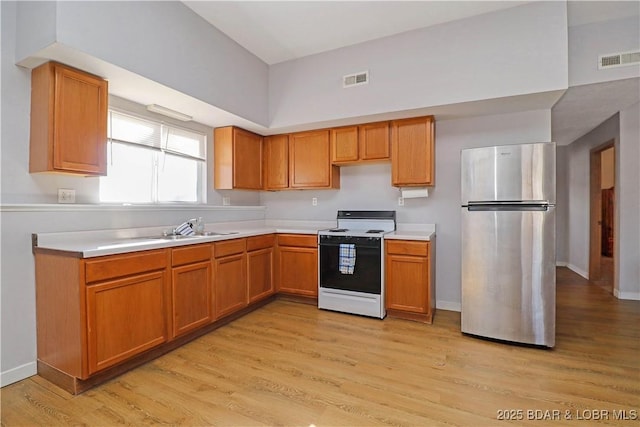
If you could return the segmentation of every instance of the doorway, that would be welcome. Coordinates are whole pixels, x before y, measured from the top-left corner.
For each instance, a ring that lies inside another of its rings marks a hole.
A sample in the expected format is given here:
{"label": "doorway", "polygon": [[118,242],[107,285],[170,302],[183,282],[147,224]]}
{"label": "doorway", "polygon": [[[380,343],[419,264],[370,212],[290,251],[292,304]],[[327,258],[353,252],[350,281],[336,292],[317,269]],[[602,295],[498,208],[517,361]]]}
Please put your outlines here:
{"label": "doorway", "polygon": [[589,277],[591,281],[604,288],[609,292],[613,294],[615,271],[615,226],[616,198],[615,183],[616,169],[614,141],[612,140],[591,150],[590,157],[590,242]]}

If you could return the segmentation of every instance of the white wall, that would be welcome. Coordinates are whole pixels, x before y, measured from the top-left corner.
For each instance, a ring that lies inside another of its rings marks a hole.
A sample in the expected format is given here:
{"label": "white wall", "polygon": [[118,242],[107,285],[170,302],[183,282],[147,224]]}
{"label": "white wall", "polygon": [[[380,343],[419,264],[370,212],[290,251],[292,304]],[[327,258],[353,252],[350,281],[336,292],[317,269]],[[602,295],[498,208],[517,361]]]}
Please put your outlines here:
{"label": "white wall", "polygon": [[589,222],[590,150],[614,139],[616,154],[616,196],[615,231],[616,251],[614,287],[614,294],[623,299],[640,299],[640,195],[638,189],[640,185],[640,174],[637,161],[640,157],[640,119],[639,103],[619,112],[590,132],[572,143],[568,147],[569,189],[569,205],[568,226],[569,268],[588,278],[589,262]]}
{"label": "white wall", "polygon": [[[259,59],[215,28],[179,1],[128,1],[122,2],[100,1],[64,1],[60,2],[18,2],[19,42],[14,63],[36,55],[42,44],[60,43],[66,46],[127,70],[264,126],[268,123],[267,117],[268,87],[268,66]],[[50,12],[54,4],[56,13]]]}
{"label": "white wall", "polygon": [[[398,190],[390,186],[390,165],[349,166],[341,168],[341,189],[329,191],[298,191],[262,193],[260,203],[267,207],[266,215],[269,220],[282,218],[299,219],[335,220],[337,209],[383,209],[396,210],[399,223],[436,223],[438,240],[436,259],[436,297],[439,308],[460,310],[460,150],[464,148],[494,145],[549,141],[551,136],[550,109],[529,112],[440,121],[436,122],[436,185],[425,199],[405,200],[405,207],[397,206]],[[311,197],[318,197],[318,207],[311,204]]]}
{"label": "white wall", "polygon": [[[270,127],[277,128],[334,119],[405,110],[563,89],[568,86],[567,67],[568,55],[566,2],[535,2],[529,4],[409,32],[294,60],[272,65],[269,72],[270,107]],[[370,84],[344,89],[341,80],[343,75],[364,70],[370,70]]]}
{"label": "white wall", "polygon": [[585,277],[589,275],[589,235],[590,197],[589,193],[590,183],[590,150],[612,140],[615,141],[616,154],[618,157],[619,141],[619,121],[617,113],[587,134],[570,144],[568,148],[567,162],[569,174],[568,178],[569,192],[568,229],[568,267]]}
{"label": "white wall", "polygon": [[[603,69],[598,69],[598,56],[608,54],[626,51],[637,51],[640,47],[640,17],[636,16],[623,19],[605,21],[569,27],[569,86],[574,86],[636,77],[640,77],[640,65]],[[636,4],[640,12],[640,3]]]}
{"label": "white wall", "polygon": [[618,201],[619,244],[618,248],[618,283],[617,294],[619,298],[640,300],[640,169],[637,165],[640,165],[640,102],[620,112],[619,117],[620,121],[619,130],[620,141],[617,154],[618,166],[616,180],[616,190]]}
{"label": "white wall", "polygon": [[[25,35],[16,28],[20,21],[17,17],[19,9],[15,2],[2,2],[2,50],[1,54],[2,78],[2,156],[1,165],[3,178],[1,191],[2,203],[57,203],[57,188],[68,188],[75,189],[78,203],[98,203],[99,177],[82,177],[58,174],[30,174],[28,169],[29,153],[30,79],[31,71],[15,65],[17,34]],[[213,174],[208,174],[207,190],[207,203],[211,205],[222,205],[222,196],[230,196],[232,205],[256,205],[259,201],[258,192],[234,192],[213,190]],[[110,104],[146,115],[153,115],[137,104],[111,96]],[[191,124],[197,129],[208,134],[208,171],[213,168],[213,133],[211,128],[203,125]],[[23,2],[19,6],[37,11],[44,10],[50,12],[53,2]],[[180,122],[173,121],[167,117],[156,115],[156,118],[182,126]],[[38,22],[45,21],[42,25],[46,26],[46,20],[40,18]],[[40,45],[30,41],[29,45]]]}
{"label": "white wall", "polygon": [[556,155],[556,261],[558,265],[566,265],[569,259],[568,248],[568,220],[569,202],[568,167],[568,146],[557,146]]}

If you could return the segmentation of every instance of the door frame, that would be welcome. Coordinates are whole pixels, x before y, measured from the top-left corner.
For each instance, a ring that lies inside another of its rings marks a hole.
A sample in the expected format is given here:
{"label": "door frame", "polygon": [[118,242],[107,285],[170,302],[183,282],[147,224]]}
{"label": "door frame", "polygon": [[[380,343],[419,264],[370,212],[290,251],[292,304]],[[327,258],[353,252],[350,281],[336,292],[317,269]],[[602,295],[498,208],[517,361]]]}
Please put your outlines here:
{"label": "door frame", "polygon": [[[617,166],[617,157],[615,145],[615,139],[612,139],[590,150],[590,183],[589,192],[590,196],[589,227],[589,280],[599,280],[602,274],[601,269],[601,207],[602,202],[601,189],[601,153],[610,148],[614,148],[614,176],[616,176]],[[616,288],[615,271],[615,267],[617,256],[617,244],[614,244],[613,252],[614,266],[614,274],[613,287],[612,291]],[[616,243],[619,237],[617,227],[614,227],[614,240]],[[615,209],[614,207],[615,222],[617,225],[617,203],[614,199]]]}

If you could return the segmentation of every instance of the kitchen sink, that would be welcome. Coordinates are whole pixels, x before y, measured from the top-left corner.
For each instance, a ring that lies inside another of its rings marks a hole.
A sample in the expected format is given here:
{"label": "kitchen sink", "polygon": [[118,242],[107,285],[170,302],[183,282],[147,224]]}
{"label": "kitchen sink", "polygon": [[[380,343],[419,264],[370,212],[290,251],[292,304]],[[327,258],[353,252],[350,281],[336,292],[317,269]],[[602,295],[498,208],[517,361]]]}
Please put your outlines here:
{"label": "kitchen sink", "polygon": [[[163,235],[156,238],[162,239],[165,240],[176,240],[191,239],[201,237],[203,237],[199,235]],[[154,238],[155,238],[157,237],[153,237]]]}
{"label": "kitchen sink", "polygon": [[154,240],[158,239],[163,240],[181,240],[196,239],[205,237],[209,237],[230,235],[239,234],[239,231],[206,231],[206,232],[190,235],[175,235],[175,234],[151,236],[145,236],[134,238],[137,239]]}

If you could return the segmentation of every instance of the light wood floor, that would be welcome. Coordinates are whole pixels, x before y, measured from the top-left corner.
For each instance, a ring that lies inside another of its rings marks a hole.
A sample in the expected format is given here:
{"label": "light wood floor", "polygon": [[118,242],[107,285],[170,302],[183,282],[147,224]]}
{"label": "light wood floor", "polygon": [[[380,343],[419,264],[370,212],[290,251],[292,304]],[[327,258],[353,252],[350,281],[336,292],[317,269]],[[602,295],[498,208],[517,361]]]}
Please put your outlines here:
{"label": "light wood floor", "polygon": [[[278,300],[177,350],[79,396],[72,396],[37,376],[2,388],[2,426],[59,425],[104,426],[122,424],[222,425],[361,426],[391,425],[422,426],[454,425],[475,426],[513,424],[498,420],[501,411],[512,409],[518,425],[590,425],[575,418],[592,418],[597,410],[605,425],[640,425],[640,421],[614,420],[623,410],[629,419],[640,411],[640,302],[620,301],[566,269],[558,269],[557,348],[548,350],[497,343],[460,335],[459,313],[438,310],[433,326],[389,318],[383,321],[317,310],[312,306]],[[559,410],[560,420],[544,422],[538,419],[547,410]]]}

